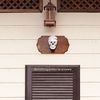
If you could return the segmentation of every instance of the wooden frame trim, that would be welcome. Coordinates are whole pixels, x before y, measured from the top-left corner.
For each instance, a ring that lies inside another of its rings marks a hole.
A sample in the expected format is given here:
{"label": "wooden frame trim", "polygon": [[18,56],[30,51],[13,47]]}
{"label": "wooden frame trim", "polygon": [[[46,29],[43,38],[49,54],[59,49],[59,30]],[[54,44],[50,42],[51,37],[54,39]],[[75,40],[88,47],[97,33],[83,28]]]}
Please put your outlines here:
{"label": "wooden frame trim", "polygon": [[[20,8],[18,9],[14,8],[16,9],[3,9],[2,6],[0,8],[0,13],[39,13],[43,11],[43,0],[40,0],[39,3],[40,4],[36,4],[40,6],[39,7],[38,9],[29,9],[28,7],[25,9]],[[2,2],[4,1],[0,1],[0,5],[3,5]],[[20,5],[19,7],[21,7]],[[17,3],[16,2],[16,4],[17,4]],[[8,6],[8,8],[9,8],[9,7]]]}
{"label": "wooden frame trim", "polygon": [[[68,0],[65,0],[60,1],[62,0],[57,0],[57,11],[60,12],[96,12],[94,13],[100,12],[100,1],[98,0],[95,1],[91,0],[90,1],[84,0],[83,1],[77,0],[70,0],[66,1]],[[64,5],[64,1],[66,2]],[[99,3],[98,5],[96,4]],[[61,6],[62,4],[62,8]],[[71,2],[72,2],[72,3],[71,4]],[[75,7],[74,8],[74,6],[75,6]],[[82,6],[82,7],[81,8],[81,6]]]}
{"label": "wooden frame trim", "polygon": [[[55,68],[61,68],[65,69],[63,68],[71,69],[72,73],[73,71],[73,100],[80,100],[80,66],[78,65],[26,65],[25,68],[25,100],[32,100],[33,99],[32,96],[32,91],[31,93],[32,89],[31,91],[32,87],[32,81],[31,77],[32,79],[32,74],[33,72],[38,73],[38,72],[43,73],[47,72],[46,73],[49,71],[39,69],[41,68],[45,68],[43,69],[48,68],[52,68],[50,69]],[[50,74],[52,71],[52,70],[51,70],[49,69]],[[53,73],[57,71],[55,71],[53,69]],[[68,71],[69,73],[70,71],[71,70]],[[63,72],[64,71],[60,72],[63,73]],[[64,72],[65,74],[65,71]]]}

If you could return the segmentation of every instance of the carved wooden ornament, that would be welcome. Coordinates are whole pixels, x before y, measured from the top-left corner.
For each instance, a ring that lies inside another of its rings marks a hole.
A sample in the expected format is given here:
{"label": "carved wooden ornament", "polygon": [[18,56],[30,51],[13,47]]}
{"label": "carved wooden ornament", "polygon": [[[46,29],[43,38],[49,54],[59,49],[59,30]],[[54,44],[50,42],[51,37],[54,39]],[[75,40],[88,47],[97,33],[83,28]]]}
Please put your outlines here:
{"label": "carved wooden ornament", "polygon": [[49,36],[42,36],[38,39],[37,43],[37,47],[40,53],[41,52],[43,54],[63,54],[68,51],[69,44],[68,39],[64,36],[55,36],[58,38],[58,42],[55,50],[51,50],[49,44],[48,45],[48,40]]}

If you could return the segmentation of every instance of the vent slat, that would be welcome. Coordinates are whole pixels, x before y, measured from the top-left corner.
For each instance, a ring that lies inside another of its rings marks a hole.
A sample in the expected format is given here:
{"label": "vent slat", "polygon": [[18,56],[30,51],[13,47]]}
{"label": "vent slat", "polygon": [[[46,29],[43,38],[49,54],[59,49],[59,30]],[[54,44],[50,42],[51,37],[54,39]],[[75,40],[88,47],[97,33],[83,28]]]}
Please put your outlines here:
{"label": "vent slat", "polygon": [[57,83],[53,83],[52,81],[52,85],[50,82],[46,83],[45,82],[43,83],[31,83],[35,86],[63,86],[61,85],[66,86],[73,86],[73,84],[71,83],[63,83],[61,82]]}
{"label": "vent slat", "polygon": [[51,87],[47,88],[49,87],[43,88],[44,87],[40,88],[32,88],[32,90],[40,91],[43,90],[47,91],[48,89],[48,91],[53,90],[51,91],[58,90],[63,91],[64,90],[68,91],[73,90],[72,88],[68,88],[64,87],[62,88],[58,87],[60,88],[56,87],[58,88],[52,87],[54,88]]}
{"label": "vent slat", "polygon": [[39,76],[35,76],[34,74],[34,78],[73,78],[73,76],[41,76],[43,75]]}
{"label": "vent slat", "polygon": [[65,98],[69,99],[72,99],[74,97],[72,96],[32,96],[32,98],[37,99],[42,99],[40,98],[46,99],[51,98],[52,99],[56,99],[54,98],[58,99],[60,98],[61,99],[67,99]]}
{"label": "vent slat", "polygon": [[53,88],[51,87],[56,88],[66,88],[67,87],[67,89],[72,88],[73,88],[73,86],[32,86],[32,88]]}
{"label": "vent slat", "polygon": [[60,78],[52,78],[46,77],[48,78],[32,78],[33,81],[47,81],[45,80],[51,81],[49,80],[54,81],[56,80],[57,81],[73,81],[73,78],[67,77],[69,78],[62,78],[64,77]]}
{"label": "vent slat", "polygon": [[32,98],[32,100],[74,100],[72,99],[66,99],[68,98],[64,99],[58,99],[60,98],[56,99],[58,98],[52,99],[41,99],[43,98],[39,99],[36,99]]}
{"label": "vent slat", "polygon": [[56,94],[61,93],[70,94],[74,92],[72,91],[45,91],[41,90],[43,91],[32,91],[32,93],[41,93],[39,94],[46,93],[44,94],[52,93]]}
{"label": "vent slat", "polygon": [[57,81],[56,80],[54,81],[50,80],[52,81],[31,81],[34,83],[72,83],[74,81],[59,81],[61,80]]}
{"label": "vent slat", "polygon": [[[50,94],[43,94],[42,92],[41,96],[72,96],[74,94],[61,94],[63,93],[57,94],[52,93]],[[40,96],[40,94],[32,94],[32,96]]]}

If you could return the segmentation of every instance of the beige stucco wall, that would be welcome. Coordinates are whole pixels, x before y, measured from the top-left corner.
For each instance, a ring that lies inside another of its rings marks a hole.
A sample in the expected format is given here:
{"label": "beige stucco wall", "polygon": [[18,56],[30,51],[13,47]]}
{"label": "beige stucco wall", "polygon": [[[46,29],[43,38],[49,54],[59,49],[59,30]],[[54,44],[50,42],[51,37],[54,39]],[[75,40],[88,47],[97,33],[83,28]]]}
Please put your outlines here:
{"label": "beige stucco wall", "polygon": [[[81,88],[81,100],[100,100],[100,13],[57,13],[56,16],[57,26],[53,28],[48,28],[43,26],[43,13],[0,13],[0,100],[24,100],[25,94],[25,65],[43,64],[48,65],[80,65],[81,67],[81,84],[80,82]],[[68,52],[64,54],[41,54],[37,49],[36,45],[38,38],[42,36],[43,35],[63,35],[68,38],[70,45]],[[44,0],[44,5],[47,4],[48,0]],[[54,1],[52,0],[55,5],[56,5],[56,0]]]}

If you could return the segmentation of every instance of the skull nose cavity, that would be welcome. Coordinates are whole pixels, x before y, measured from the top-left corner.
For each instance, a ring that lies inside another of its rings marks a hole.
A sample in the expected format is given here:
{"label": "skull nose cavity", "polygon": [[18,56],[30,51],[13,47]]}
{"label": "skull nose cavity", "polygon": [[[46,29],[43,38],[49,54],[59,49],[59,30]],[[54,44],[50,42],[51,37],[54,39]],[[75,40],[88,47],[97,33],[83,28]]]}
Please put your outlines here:
{"label": "skull nose cavity", "polygon": [[54,45],[54,43],[51,44]]}

